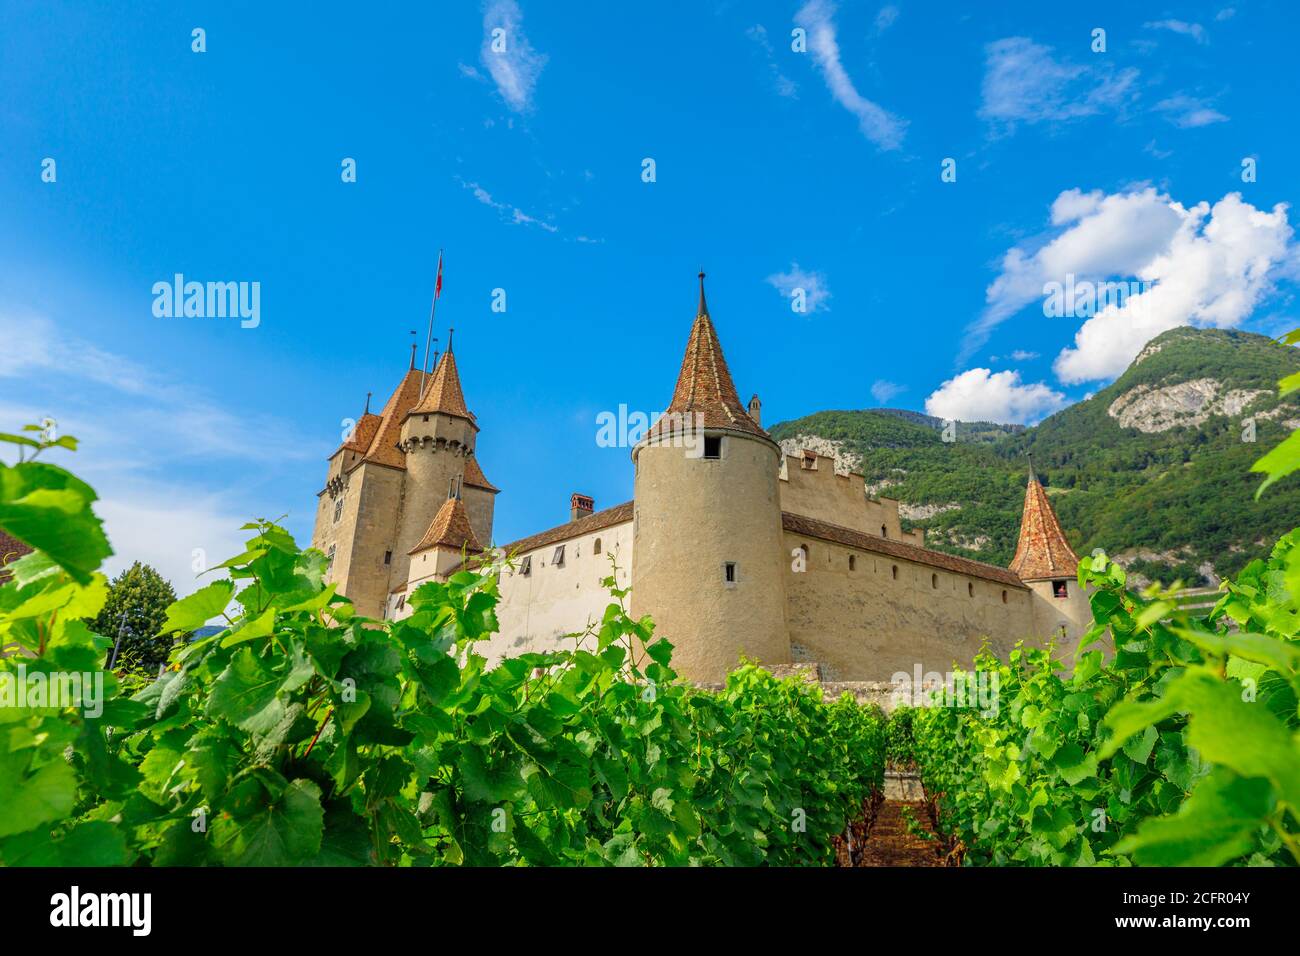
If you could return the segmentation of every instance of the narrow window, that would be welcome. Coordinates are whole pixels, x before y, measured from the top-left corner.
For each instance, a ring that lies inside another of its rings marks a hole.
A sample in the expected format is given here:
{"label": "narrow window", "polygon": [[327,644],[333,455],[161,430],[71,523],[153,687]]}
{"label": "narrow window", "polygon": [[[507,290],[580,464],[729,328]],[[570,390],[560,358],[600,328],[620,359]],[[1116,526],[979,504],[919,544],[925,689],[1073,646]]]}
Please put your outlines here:
{"label": "narrow window", "polygon": [[932,587],[937,589],[938,585],[938,578],[937,574],[932,574]]}
{"label": "narrow window", "polygon": [[706,459],[712,459],[716,460],[721,458],[721,446],[722,440],[721,436],[705,436],[703,457]]}
{"label": "narrow window", "polygon": [[390,550],[385,552],[384,560],[384,564],[387,565],[391,564],[392,552]]}
{"label": "narrow window", "polygon": [[1063,580],[1053,580],[1052,585],[1054,598],[1063,599],[1068,597],[1067,581]]}
{"label": "narrow window", "polygon": [[849,569],[850,571],[854,571],[856,566],[856,559],[854,555],[850,555],[848,559]]}
{"label": "narrow window", "polygon": [[887,527],[884,525],[882,525],[880,535],[883,539],[888,537]]}
{"label": "narrow window", "polygon": [[735,586],[737,579],[737,570],[735,562],[724,562],[724,583],[728,586]]}
{"label": "narrow window", "polygon": [[327,569],[333,566],[336,550],[336,545],[331,545],[328,550],[327,555]]}
{"label": "narrow window", "polygon": [[597,556],[603,554],[601,538],[596,538],[594,544],[594,551],[593,553]]}
{"label": "narrow window", "polygon": [[531,554],[522,558],[520,565],[519,572],[522,575],[529,575],[531,572]]}
{"label": "narrow window", "polygon": [[554,551],[552,565],[558,567],[564,565],[565,553],[565,545],[558,545]]}
{"label": "narrow window", "polygon": [[397,610],[402,610],[404,607],[404,595],[400,595],[397,604]]}
{"label": "narrow window", "polygon": [[968,595],[973,598],[975,594],[974,584],[968,581]]}
{"label": "narrow window", "polygon": [[898,575],[898,565],[893,565],[891,569],[892,578],[897,581]]}
{"label": "narrow window", "polygon": [[335,500],[333,516],[333,522],[338,524],[343,509],[344,499],[341,493]]}
{"label": "narrow window", "polygon": [[1001,600],[1003,604],[1008,604],[1008,592],[1004,589],[1001,593]]}

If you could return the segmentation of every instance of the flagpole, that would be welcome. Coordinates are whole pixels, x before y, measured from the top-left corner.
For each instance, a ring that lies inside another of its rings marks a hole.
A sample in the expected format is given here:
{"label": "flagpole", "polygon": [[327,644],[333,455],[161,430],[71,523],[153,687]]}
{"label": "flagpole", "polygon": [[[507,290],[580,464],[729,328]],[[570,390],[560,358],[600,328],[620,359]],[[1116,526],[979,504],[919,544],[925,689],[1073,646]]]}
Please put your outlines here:
{"label": "flagpole", "polygon": [[433,298],[426,340],[426,352],[422,369],[422,374],[419,398],[422,399],[429,372],[428,366],[436,306],[440,291],[442,270],[443,249],[439,249],[439,256],[437,274],[435,282],[435,293]]}

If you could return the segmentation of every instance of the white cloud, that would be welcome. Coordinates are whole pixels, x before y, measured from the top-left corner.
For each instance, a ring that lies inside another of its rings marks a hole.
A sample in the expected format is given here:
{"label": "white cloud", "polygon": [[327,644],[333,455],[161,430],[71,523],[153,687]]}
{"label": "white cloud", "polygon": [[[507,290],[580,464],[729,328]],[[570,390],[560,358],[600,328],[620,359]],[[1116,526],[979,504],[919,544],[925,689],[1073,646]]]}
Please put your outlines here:
{"label": "white cloud", "polygon": [[1235,8],[1228,7],[1218,11],[1215,17],[1216,21],[1225,21],[1232,18],[1235,14]]}
{"label": "white cloud", "polygon": [[1159,21],[1148,22],[1144,24],[1144,28],[1164,30],[1191,37],[1198,43],[1207,44],[1209,39],[1204,27],[1198,23],[1192,23],[1175,19],[1168,19]]}
{"label": "white cloud", "polygon": [[[101,497],[95,505],[115,552],[104,568],[111,577],[138,559],[156,567],[183,596],[197,587],[191,567],[193,549],[202,548],[211,566],[242,550],[241,524],[259,514],[275,519],[286,508],[258,486],[278,465],[321,461],[331,450],[324,441],[307,440],[285,422],[214,404],[192,383],[178,383],[57,327],[49,318],[29,312],[0,311],[0,341],[20,344],[0,356],[0,379],[7,380],[6,392],[23,395],[22,404],[0,403],[0,428],[11,430],[49,416],[57,420],[60,434],[77,436],[80,448],[74,453],[54,449],[42,457],[86,479]],[[226,482],[210,473],[212,464],[241,463],[248,480]],[[300,516],[313,510],[313,502],[294,502]]]}
{"label": "white cloud", "polygon": [[899,149],[908,122],[893,115],[859,93],[842,63],[833,18],[836,7],[830,0],[810,0],[796,14],[795,23],[807,30],[809,49],[834,99],[857,118],[862,133],[880,148],[886,150]]}
{"label": "white cloud", "polygon": [[1031,351],[1019,350],[1014,350],[1011,354],[1010,358],[1014,361],[1021,362],[1039,358],[1039,353]]}
{"label": "white cloud", "polygon": [[1271,212],[1262,211],[1243,201],[1239,193],[1230,193],[1212,206],[1204,201],[1188,209],[1163,197],[1179,217],[1179,226],[1163,250],[1145,263],[1135,263],[1131,273],[1150,285],[1121,304],[1113,303],[1084,323],[1075,336],[1075,347],[1062,350],[1053,367],[1062,382],[1071,383],[1113,378],[1122,372],[1150,338],[1168,329],[1189,324],[1227,328],[1238,326],[1272,290],[1276,273],[1295,253],[1285,204],[1277,204]]}
{"label": "white cloud", "polygon": [[804,270],[795,261],[787,272],[773,274],[768,276],[765,281],[779,290],[785,298],[793,298],[802,293],[806,312],[829,311],[828,303],[832,296],[828,286],[826,276],[820,272]]}
{"label": "white cloud", "polygon": [[767,29],[762,24],[756,24],[746,29],[746,34],[763,51],[769,74],[774,89],[781,97],[798,99],[798,85],[782,72],[775,57],[773,45],[769,39]]}
{"label": "white cloud", "polygon": [[874,398],[879,402],[883,404],[887,403],[895,397],[906,390],[906,386],[881,379],[875,381],[871,387],[870,391]]}
{"label": "white cloud", "polygon": [[1155,109],[1165,114],[1168,121],[1181,128],[1195,128],[1226,121],[1230,118],[1215,109],[1212,103],[1206,100],[1184,94],[1178,94],[1156,103]]}
{"label": "white cloud", "polygon": [[1064,281],[1067,274],[1090,279],[1132,274],[1136,264],[1148,262],[1169,245],[1181,219],[1166,199],[1150,189],[1098,198],[1075,189],[1063,192],[1052,205],[1053,225],[1069,227],[1036,250],[1013,246],[1003,257],[1001,272],[986,291],[986,306],[979,319],[970,327],[958,362],[964,361],[986,341],[991,330],[1030,303],[1043,301],[1045,282]]}
{"label": "white cloud", "polygon": [[899,8],[893,5],[885,5],[878,13],[875,19],[875,29],[877,34],[882,34],[891,27],[898,17],[900,13]]}
{"label": "white cloud", "polygon": [[1132,67],[1117,71],[1108,60],[1100,58],[1086,64],[1054,58],[1054,50],[1025,37],[1010,37],[989,44],[985,47],[986,65],[979,116],[1012,131],[1017,123],[1062,122],[1121,108],[1133,96],[1138,71]]}
{"label": "white cloud", "polygon": [[[964,360],[985,341],[992,328],[1032,303],[1043,304],[1046,283],[1121,281],[1139,283],[1139,290],[1086,319],[1076,336],[1075,347],[1060,353],[1053,368],[1064,383],[1116,377],[1150,338],[1170,328],[1189,324],[1236,327],[1271,289],[1277,273],[1294,261],[1295,252],[1285,204],[1276,205],[1271,212],[1259,211],[1233,192],[1212,206],[1205,201],[1188,208],[1150,187],[1099,197],[1072,189],[1059,195],[1051,210],[1058,233],[1036,248],[1014,247],[1004,256],[1001,272],[987,290],[985,311],[968,332],[959,361]],[[1067,322],[1067,318],[1042,318],[1038,321]]]}
{"label": "white cloud", "polygon": [[549,233],[557,233],[559,228],[548,222],[536,218],[528,214],[518,207],[497,200],[485,189],[475,182],[470,182],[457,178],[465,189],[469,190],[477,201],[498,211],[504,220],[518,225],[535,226]]}
{"label": "white cloud", "polygon": [[[515,0],[492,0],[485,4],[484,22],[484,37],[481,49],[481,61],[496,84],[498,91],[510,108],[518,112],[527,112],[533,108],[533,96],[537,80],[547,61],[547,56],[536,52],[531,46],[522,28],[522,11]],[[494,30],[504,31],[494,37]]]}
{"label": "white cloud", "polygon": [[1099,189],[1084,194],[1078,187],[1062,192],[1053,203],[1051,209],[1051,223],[1057,226],[1076,221],[1096,211],[1104,197]]}
{"label": "white cloud", "polygon": [[1065,396],[1042,383],[1021,384],[1019,371],[1009,370],[995,373],[986,368],[972,368],[945,382],[927,398],[925,405],[927,414],[948,420],[1026,424],[1034,422],[1062,407],[1066,401]]}

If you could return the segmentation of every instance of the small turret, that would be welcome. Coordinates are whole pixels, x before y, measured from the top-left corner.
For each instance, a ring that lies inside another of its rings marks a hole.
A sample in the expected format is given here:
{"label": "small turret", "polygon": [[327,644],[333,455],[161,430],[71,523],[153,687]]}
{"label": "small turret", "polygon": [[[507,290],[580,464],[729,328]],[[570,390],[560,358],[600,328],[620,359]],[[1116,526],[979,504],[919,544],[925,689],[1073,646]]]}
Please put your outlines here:
{"label": "small turret", "polygon": [[1079,637],[1091,623],[1091,611],[1088,599],[1077,582],[1078,558],[1066,539],[1047,494],[1035,472],[1031,459],[1017,550],[1009,566],[1030,588],[1034,595],[1033,638],[1043,643],[1050,639],[1056,642],[1066,660],[1071,660]]}

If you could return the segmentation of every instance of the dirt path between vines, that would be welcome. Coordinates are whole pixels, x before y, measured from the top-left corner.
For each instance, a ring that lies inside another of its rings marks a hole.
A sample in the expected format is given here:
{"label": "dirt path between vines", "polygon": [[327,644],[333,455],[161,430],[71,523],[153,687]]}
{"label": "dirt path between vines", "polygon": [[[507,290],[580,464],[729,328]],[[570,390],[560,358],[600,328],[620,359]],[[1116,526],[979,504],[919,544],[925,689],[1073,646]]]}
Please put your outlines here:
{"label": "dirt path between vines", "polygon": [[904,808],[910,809],[912,817],[930,831],[926,807],[923,801],[886,800],[880,807],[875,822],[868,832],[867,841],[856,866],[863,867],[908,866],[932,867],[942,865],[937,850],[938,840],[928,840],[909,832]]}
{"label": "dirt path between vines", "polygon": [[943,866],[938,838],[929,839],[908,829],[909,816],[922,826],[925,833],[933,835],[923,791],[919,782],[913,774],[890,772],[886,777],[884,797],[866,834],[864,843],[857,855],[856,867],[914,866],[925,867]]}

